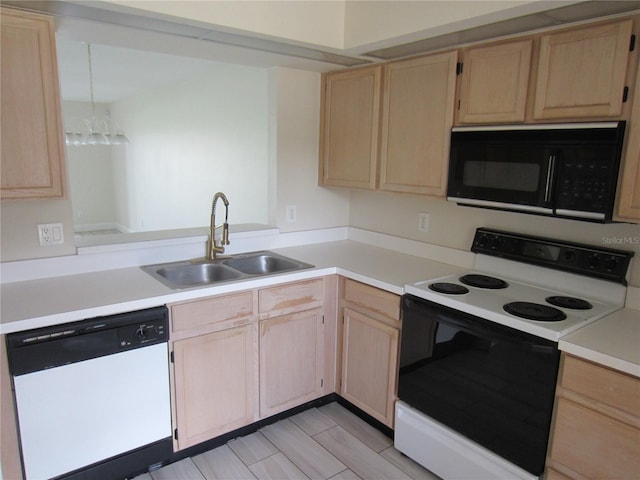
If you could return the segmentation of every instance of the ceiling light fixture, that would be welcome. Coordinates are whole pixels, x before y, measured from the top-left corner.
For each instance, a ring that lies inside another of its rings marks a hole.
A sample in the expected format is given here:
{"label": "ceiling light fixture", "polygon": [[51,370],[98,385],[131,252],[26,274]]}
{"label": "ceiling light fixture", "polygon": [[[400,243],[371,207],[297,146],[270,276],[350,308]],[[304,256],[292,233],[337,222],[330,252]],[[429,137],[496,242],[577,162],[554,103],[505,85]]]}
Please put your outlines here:
{"label": "ceiling light fixture", "polygon": [[109,111],[107,111],[106,118],[103,120],[104,128],[103,132],[98,128],[96,118],[94,97],[93,84],[93,75],[92,64],[91,45],[87,43],[87,50],[89,79],[91,110],[91,119],[82,119],[87,127],[88,132],[85,136],[82,132],[66,129],[65,136],[65,143],[72,146],[91,145],[120,145],[129,143],[129,139],[125,135],[122,130],[116,130],[115,134],[110,134],[110,128],[111,120]]}

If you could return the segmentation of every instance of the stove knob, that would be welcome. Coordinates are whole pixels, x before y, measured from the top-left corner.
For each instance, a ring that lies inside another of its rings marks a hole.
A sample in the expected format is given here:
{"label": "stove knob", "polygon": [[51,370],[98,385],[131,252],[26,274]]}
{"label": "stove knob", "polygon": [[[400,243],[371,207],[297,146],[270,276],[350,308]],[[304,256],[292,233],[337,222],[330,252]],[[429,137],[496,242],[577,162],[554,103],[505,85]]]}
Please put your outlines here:
{"label": "stove knob", "polygon": [[566,250],[563,255],[566,262],[572,262],[575,260],[576,256],[576,252],[573,250]]}
{"label": "stove knob", "polygon": [[607,271],[611,271],[615,270],[618,266],[620,259],[617,257],[611,256],[605,263],[605,267]]}

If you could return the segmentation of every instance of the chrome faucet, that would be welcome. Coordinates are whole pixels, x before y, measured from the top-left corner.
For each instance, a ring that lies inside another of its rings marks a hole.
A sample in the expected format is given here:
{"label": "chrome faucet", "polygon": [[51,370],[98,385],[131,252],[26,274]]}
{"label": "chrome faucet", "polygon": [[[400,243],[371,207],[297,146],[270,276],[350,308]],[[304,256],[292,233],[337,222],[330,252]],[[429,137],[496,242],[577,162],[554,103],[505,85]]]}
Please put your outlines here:
{"label": "chrome faucet", "polygon": [[[208,260],[215,260],[218,253],[224,253],[224,246],[230,244],[229,238],[228,215],[228,211],[229,201],[223,192],[218,192],[213,196],[210,225],[210,232],[209,245],[207,257]],[[215,234],[215,230],[221,226],[215,227],[215,216],[216,204],[218,199],[222,199],[225,206],[225,220],[222,225],[222,235],[220,245],[216,245]]]}

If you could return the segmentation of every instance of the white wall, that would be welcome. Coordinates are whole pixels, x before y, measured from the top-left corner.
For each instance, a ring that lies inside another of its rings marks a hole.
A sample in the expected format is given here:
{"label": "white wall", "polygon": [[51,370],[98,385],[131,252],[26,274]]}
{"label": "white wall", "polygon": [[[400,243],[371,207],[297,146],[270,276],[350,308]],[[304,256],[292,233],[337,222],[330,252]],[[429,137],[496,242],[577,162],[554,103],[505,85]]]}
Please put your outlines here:
{"label": "white wall", "polygon": [[[350,212],[350,225],[355,227],[469,251],[476,227],[487,227],[527,234],[573,241],[597,246],[635,251],[635,256],[632,262],[630,283],[635,286],[640,286],[640,225],[622,223],[602,224],[554,218],[518,213],[505,212],[469,207],[462,207],[444,200],[428,197],[380,192],[353,191],[351,195]],[[430,214],[429,231],[424,233],[418,231],[418,212],[426,212]]]}
{"label": "white wall", "polygon": [[145,231],[209,225],[212,196],[222,190],[230,200],[230,223],[268,223],[268,180],[269,174],[268,154],[267,69],[220,64],[212,69],[191,79],[112,104],[112,115],[130,139],[130,144],[112,149],[116,181],[117,220],[131,231]]}
{"label": "white wall", "polygon": [[[69,191],[72,202],[74,222],[77,230],[90,230],[109,227],[116,224],[114,197],[113,171],[111,157],[111,152],[114,147],[99,145],[84,145],[82,146],[67,146],[67,164],[69,180]],[[87,134],[88,128],[83,119],[91,119],[92,113],[91,104],[87,102],[62,102],[64,129]],[[96,104],[96,119],[105,119],[108,105]],[[105,125],[97,125],[102,131]]]}

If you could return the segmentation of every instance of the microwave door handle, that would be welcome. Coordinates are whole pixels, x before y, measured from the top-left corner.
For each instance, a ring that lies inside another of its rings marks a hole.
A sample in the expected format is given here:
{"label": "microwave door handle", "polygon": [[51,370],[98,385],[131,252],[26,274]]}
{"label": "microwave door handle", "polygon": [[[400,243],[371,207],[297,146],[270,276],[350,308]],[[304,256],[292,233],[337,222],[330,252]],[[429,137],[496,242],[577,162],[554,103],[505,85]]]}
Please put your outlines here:
{"label": "microwave door handle", "polygon": [[547,205],[551,201],[551,197],[552,181],[554,173],[556,160],[556,154],[551,154],[549,158],[545,188],[544,200]]}

